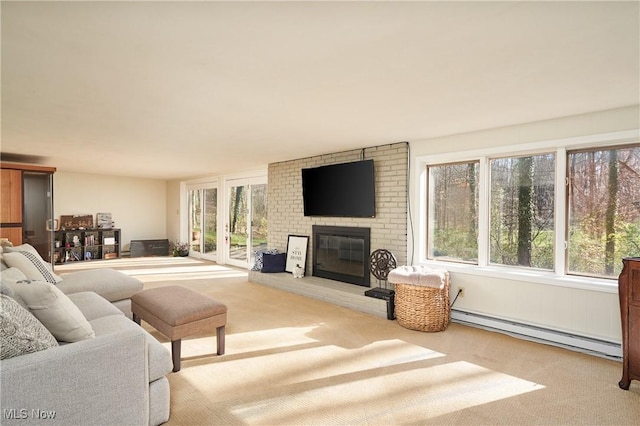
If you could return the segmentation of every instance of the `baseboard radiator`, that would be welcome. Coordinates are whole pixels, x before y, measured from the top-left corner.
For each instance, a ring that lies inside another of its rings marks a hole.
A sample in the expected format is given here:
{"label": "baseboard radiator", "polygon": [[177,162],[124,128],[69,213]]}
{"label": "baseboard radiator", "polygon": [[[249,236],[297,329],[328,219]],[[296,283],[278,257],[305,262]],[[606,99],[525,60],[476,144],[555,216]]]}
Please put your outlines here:
{"label": "baseboard radiator", "polygon": [[468,312],[452,309],[451,314],[451,321],[466,325],[504,333],[515,337],[565,348],[606,358],[617,360],[621,360],[622,356],[622,351],[621,344],[572,334],[515,322],[505,320]]}

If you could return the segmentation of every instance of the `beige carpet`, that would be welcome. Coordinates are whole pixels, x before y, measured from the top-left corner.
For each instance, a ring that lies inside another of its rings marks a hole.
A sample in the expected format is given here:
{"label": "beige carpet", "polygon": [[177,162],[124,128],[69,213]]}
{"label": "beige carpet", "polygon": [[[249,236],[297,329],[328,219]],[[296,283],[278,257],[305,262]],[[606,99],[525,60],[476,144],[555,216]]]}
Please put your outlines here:
{"label": "beige carpet", "polygon": [[[343,425],[451,424],[640,425],[640,383],[634,381],[629,391],[619,390],[622,363],[455,324],[441,333],[424,333],[405,329],[394,322],[249,282],[245,272],[191,259],[156,258],[152,259],[126,259],[116,262],[96,262],[90,266],[114,266],[143,280],[146,288],[175,284],[183,285],[225,303],[229,307],[225,356],[215,356],[215,333],[184,339],[182,346],[182,370],[169,376],[171,387],[171,425]],[[147,325],[142,325],[169,348],[168,340]],[[69,270],[81,267],[81,263],[63,267]]]}

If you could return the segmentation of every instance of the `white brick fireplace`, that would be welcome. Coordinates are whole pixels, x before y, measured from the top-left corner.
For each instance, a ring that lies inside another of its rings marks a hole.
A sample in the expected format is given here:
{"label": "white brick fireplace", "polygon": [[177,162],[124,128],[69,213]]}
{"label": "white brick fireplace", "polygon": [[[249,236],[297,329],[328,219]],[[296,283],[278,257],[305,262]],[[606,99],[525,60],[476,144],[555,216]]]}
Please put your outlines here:
{"label": "white brick fireplace", "polygon": [[[312,277],[312,264],[313,254],[312,225],[355,227],[370,228],[370,250],[387,249],[395,255],[400,266],[407,263],[407,226],[408,144],[402,142],[270,164],[268,168],[268,247],[285,252],[289,235],[307,235],[310,239],[307,252],[305,278],[298,280],[294,279],[290,273],[274,274],[264,274],[254,271],[249,274],[250,281],[266,284],[292,291],[304,289],[304,295],[317,298],[386,317],[386,305],[383,301],[363,296],[365,288],[322,278]],[[373,158],[375,167],[375,187],[376,207],[375,218],[314,217],[304,217],[303,209],[301,169],[354,161]],[[371,288],[379,285],[375,277],[371,276]]]}

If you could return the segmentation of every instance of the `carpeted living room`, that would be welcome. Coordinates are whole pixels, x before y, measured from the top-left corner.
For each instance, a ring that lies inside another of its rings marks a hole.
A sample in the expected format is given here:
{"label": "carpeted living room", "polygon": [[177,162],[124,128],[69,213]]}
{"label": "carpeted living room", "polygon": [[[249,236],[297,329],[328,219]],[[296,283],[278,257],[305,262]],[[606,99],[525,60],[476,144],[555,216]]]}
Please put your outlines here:
{"label": "carpeted living room", "polygon": [[636,1],[173,1],[1,1],[0,290],[0,424],[129,425],[514,425],[637,425],[640,414],[640,2]]}
{"label": "carpeted living room", "polygon": [[[196,259],[180,258],[125,258],[115,263],[93,263],[91,268],[112,267],[143,281],[145,289],[180,284],[228,305],[227,350],[224,356],[215,355],[215,331],[187,337],[183,343],[182,371],[169,375],[171,390],[171,415],[168,425],[243,424],[282,425],[313,424],[381,425],[386,424],[554,424],[633,425],[640,416],[638,400],[640,385],[635,381],[628,393],[617,387],[621,369],[620,362],[454,323],[443,332],[427,333],[405,329],[396,322],[248,281],[247,271]],[[79,263],[60,267],[62,274],[90,267]],[[169,349],[170,341],[146,324],[146,329]]]}

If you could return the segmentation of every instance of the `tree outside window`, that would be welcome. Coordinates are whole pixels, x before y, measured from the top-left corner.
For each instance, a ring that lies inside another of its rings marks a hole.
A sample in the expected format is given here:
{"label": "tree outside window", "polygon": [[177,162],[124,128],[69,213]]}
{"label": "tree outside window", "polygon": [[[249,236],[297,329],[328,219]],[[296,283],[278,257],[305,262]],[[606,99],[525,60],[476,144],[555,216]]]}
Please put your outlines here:
{"label": "tree outside window", "polygon": [[429,258],[433,259],[437,258],[477,263],[478,253],[478,219],[477,215],[478,203],[478,182],[479,162],[474,162],[431,166],[427,168],[429,183],[429,224],[428,231],[429,235],[428,252]]}
{"label": "tree outside window", "polygon": [[554,246],[555,242],[554,219],[555,154],[550,154],[494,159],[490,160],[490,192],[491,196],[490,207],[490,262],[494,264],[509,265],[551,270],[554,268]]}
{"label": "tree outside window", "polygon": [[568,153],[569,198],[568,237],[568,265],[569,273],[594,276],[614,277],[618,276],[622,268],[621,258],[640,256],[640,146],[636,146],[608,149],[572,151]]}

